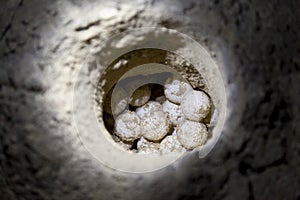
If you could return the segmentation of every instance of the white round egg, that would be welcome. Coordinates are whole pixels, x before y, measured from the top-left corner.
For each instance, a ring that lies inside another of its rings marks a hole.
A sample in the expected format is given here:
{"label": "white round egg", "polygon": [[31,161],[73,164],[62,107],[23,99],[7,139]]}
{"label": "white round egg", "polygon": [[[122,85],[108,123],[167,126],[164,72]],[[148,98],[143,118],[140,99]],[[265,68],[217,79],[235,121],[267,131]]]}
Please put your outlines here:
{"label": "white round egg", "polygon": [[143,106],[136,109],[136,112],[139,117],[142,118],[146,117],[157,111],[162,111],[162,105],[159,103],[154,101],[150,101],[144,105]]}
{"label": "white round egg", "polygon": [[169,83],[165,84],[165,88],[164,92],[167,99],[172,102],[176,104],[180,104],[182,100],[182,99],[186,93],[192,90],[192,86],[188,83],[180,80],[173,80]]}
{"label": "white round egg", "polygon": [[156,111],[145,115],[145,117],[141,118],[141,128],[143,137],[144,137],[149,140],[153,141],[157,141],[163,138],[169,131],[170,127],[170,123],[166,115],[163,111]]}
{"label": "white round egg", "polygon": [[193,149],[200,146],[204,145],[207,139],[208,135],[207,127],[202,123],[187,120],[177,127],[177,137],[180,143],[187,149]]}
{"label": "white round egg", "polygon": [[145,85],[146,86],[143,86],[134,91],[134,92],[130,98],[129,103],[131,104],[129,105],[136,106],[141,106],[145,104],[149,101],[151,94],[151,88],[149,86]]}
{"label": "white round egg", "polygon": [[174,126],[178,125],[184,121],[185,119],[183,114],[179,105],[173,103],[167,100],[161,105],[163,106],[163,110],[167,115],[169,119],[172,123]]}
{"label": "white round egg", "polygon": [[182,112],[187,119],[194,121],[200,121],[204,119],[208,114],[210,111],[210,100],[209,98],[204,92],[200,91],[193,90],[189,92],[183,97],[183,99],[181,105]]}
{"label": "white round egg", "polygon": [[126,141],[132,141],[139,138],[141,135],[141,127],[140,123],[141,123],[140,119],[136,113],[135,112],[127,111],[117,117],[115,121],[115,127],[116,135],[120,137],[121,140]]}
{"label": "white round egg", "polygon": [[149,154],[156,155],[154,154],[158,155],[159,153],[159,143],[155,143],[147,140],[143,137],[141,137],[139,141],[137,143],[137,152],[141,154]]}
{"label": "white round egg", "polygon": [[185,151],[184,147],[181,144],[178,140],[176,135],[170,135],[168,136],[167,136],[161,141],[160,146],[160,150],[161,154],[176,153],[180,153]]}

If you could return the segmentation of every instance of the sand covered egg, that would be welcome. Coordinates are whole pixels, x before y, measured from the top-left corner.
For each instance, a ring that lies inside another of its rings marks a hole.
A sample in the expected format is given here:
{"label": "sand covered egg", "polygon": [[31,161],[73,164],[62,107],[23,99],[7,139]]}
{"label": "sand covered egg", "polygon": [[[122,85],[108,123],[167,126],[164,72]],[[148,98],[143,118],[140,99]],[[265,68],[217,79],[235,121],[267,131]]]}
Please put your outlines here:
{"label": "sand covered egg", "polygon": [[157,111],[162,111],[162,105],[160,103],[153,101],[149,101],[148,103],[143,106],[136,109],[136,111],[137,115],[141,118],[144,118],[149,116],[153,113]]}
{"label": "sand covered egg", "polygon": [[180,153],[185,151],[185,149],[182,145],[178,140],[176,135],[168,135],[161,141],[160,146],[160,150],[161,154],[165,154],[174,152],[176,153]]}
{"label": "sand covered egg", "polygon": [[182,112],[187,119],[194,121],[200,121],[204,119],[208,114],[210,111],[210,100],[208,96],[204,92],[200,91],[192,90],[193,91],[189,91],[183,98],[181,105]]}
{"label": "sand covered egg", "polygon": [[163,110],[167,115],[169,119],[172,123],[174,125],[178,125],[184,121],[185,119],[185,118],[182,112],[180,105],[175,104],[167,100],[162,104]]}
{"label": "sand covered egg", "polygon": [[207,127],[203,123],[186,120],[186,121],[181,124],[177,129],[177,137],[180,143],[187,149],[193,149],[202,145],[204,145],[207,139],[208,135]]}
{"label": "sand covered egg", "polygon": [[160,144],[159,143],[155,143],[147,140],[143,137],[138,141],[137,145],[137,149],[138,153],[145,154],[151,154],[158,155],[160,153],[159,148],[160,148]]}
{"label": "sand covered egg", "polygon": [[193,89],[191,85],[190,84],[186,82],[181,80],[175,80],[177,79],[169,81],[171,83],[166,83],[164,92],[167,99],[172,102],[176,104],[180,104],[182,100],[186,93],[192,90]]}
{"label": "sand covered egg", "polygon": [[141,121],[137,114],[135,112],[127,111],[123,113],[116,118],[115,125],[116,135],[120,137],[121,140],[126,141],[132,141],[139,138],[141,135]]}

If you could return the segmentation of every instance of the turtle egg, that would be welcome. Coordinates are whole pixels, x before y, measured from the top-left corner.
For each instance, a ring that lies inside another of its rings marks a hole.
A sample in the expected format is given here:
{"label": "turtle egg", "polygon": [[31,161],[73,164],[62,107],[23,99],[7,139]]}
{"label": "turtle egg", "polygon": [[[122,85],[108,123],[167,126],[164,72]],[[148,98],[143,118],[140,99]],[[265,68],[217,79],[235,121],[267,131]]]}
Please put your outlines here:
{"label": "turtle egg", "polygon": [[210,111],[210,100],[209,98],[204,92],[200,91],[192,90],[185,95],[182,101],[181,106],[182,112],[187,119],[194,121],[200,121],[204,119]]}
{"label": "turtle egg", "polygon": [[137,145],[138,153],[143,154],[155,154],[153,155],[157,154],[158,156],[159,152],[159,143],[157,143],[151,142],[142,137],[141,138],[137,143]]}
{"label": "turtle egg", "polygon": [[206,127],[205,124],[204,124],[200,122],[196,122],[187,120],[177,127],[177,137],[180,143],[187,149],[193,149],[200,146],[204,145],[206,141],[208,136],[208,132]]}
{"label": "turtle egg", "polygon": [[151,94],[151,88],[149,86],[145,85],[146,86],[143,86],[134,91],[134,92],[130,98],[130,105],[135,106],[141,106],[148,102],[150,98]]}
{"label": "turtle egg", "polygon": [[167,113],[169,119],[172,123],[174,125],[178,125],[184,121],[185,119],[180,107],[180,106],[173,103],[167,100],[167,101],[164,102],[162,106],[163,106],[163,110],[166,114]]}
{"label": "turtle egg", "polygon": [[161,141],[160,146],[160,150],[161,154],[165,154],[173,152],[176,153],[180,153],[185,151],[184,147],[181,144],[178,140],[176,135],[170,135],[168,136],[167,136]]}
{"label": "turtle egg", "polygon": [[147,139],[153,141],[157,141],[161,139],[168,133],[170,128],[170,124],[168,119],[166,115],[163,111],[160,110],[158,111],[146,114],[146,117],[141,118],[141,125],[142,135]]}
{"label": "turtle egg", "polygon": [[140,118],[138,116],[135,112],[127,111],[123,113],[116,118],[115,125],[116,135],[120,137],[121,140],[126,141],[132,141],[139,138],[141,134]]}
{"label": "turtle egg", "polygon": [[159,103],[154,101],[150,101],[144,105],[143,106],[136,109],[136,112],[139,117],[143,118],[148,116],[157,111],[162,111],[162,105]]}
{"label": "turtle egg", "polygon": [[178,80],[174,80],[169,83],[165,84],[165,88],[164,92],[167,99],[172,102],[176,104],[180,104],[184,96],[188,91],[192,90],[192,88],[190,84],[186,82]]}

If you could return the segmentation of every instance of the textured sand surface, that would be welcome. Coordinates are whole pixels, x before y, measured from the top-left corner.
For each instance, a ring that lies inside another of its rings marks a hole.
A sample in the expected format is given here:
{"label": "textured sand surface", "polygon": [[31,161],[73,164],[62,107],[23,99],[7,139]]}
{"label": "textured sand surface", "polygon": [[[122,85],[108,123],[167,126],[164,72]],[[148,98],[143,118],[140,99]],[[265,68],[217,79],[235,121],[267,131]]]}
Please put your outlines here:
{"label": "textured sand surface", "polygon": [[[113,1],[79,0],[62,1],[30,0],[9,0],[1,3],[0,14],[0,185],[0,199],[53,199],[57,200],[94,199],[108,200],[127,199],[171,199],[300,199],[300,133],[299,97],[300,45],[299,35],[300,25],[300,2],[295,0],[277,1],[246,0],[242,1],[164,0]],[[90,63],[89,71],[93,71],[94,57],[103,41],[112,34],[135,27],[158,26],[175,29],[191,36],[209,50],[223,71],[229,100],[229,116],[220,140],[207,157],[199,160],[197,153],[191,154],[168,167],[155,172],[143,174],[128,174],[112,170],[103,166],[87,153],[76,136],[72,119],[72,89],[79,69],[85,63]]]}

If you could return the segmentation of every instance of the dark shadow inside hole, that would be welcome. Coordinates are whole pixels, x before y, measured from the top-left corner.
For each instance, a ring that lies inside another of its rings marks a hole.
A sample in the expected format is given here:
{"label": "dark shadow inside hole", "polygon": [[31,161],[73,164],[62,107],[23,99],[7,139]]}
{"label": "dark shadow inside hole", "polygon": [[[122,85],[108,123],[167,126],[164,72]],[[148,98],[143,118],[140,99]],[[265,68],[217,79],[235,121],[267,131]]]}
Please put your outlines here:
{"label": "dark shadow inside hole", "polygon": [[149,85],[151,88],[151,95],[150,100],[156,100],[156,98],[163,96],[164,96],[164,86],[163,86],[159,84],[149,84]]}
{"label": "dark shadow inside hole", "polygon": [[137,140],[134,140],[132,147],[131,146],[130,150],[137,150],[138,148],[137,149],[137,144],[139,140],[140,139],[135,139]]}
{"label": "dark shadow inside hole", "polygon": [[115,122],[114,118],[111,114],[104,112],[103,111],[103,116],[104,124],[107,130],[111,133],[113,133],[114,129],[114,126]]}
{"label": "dark shadow inside hole", "polygon": [[129,107],[128,107],[130,111],[135,111],[137,107],[135,106],[133,106],[129,104]]}

